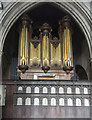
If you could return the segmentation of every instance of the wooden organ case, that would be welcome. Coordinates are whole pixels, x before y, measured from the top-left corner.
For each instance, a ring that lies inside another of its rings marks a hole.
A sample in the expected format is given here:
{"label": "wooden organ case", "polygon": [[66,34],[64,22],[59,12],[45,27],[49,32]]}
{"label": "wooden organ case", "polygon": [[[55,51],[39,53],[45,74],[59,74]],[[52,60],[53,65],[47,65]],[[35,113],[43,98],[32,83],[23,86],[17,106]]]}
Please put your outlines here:
{"label": "wooden organ case", "polygon": [[39,29],[40,34],[39,35],[32,38],[32,23],[31,19],[27,16],[23,16],[21,19],[20,25],[19,36],[19,40],[18,59],[18,68],[17,72],[18,72],[21,79],[51,79],[66,80],[70,80],[73,76],[74,75],[73,68],[73,60],[72,41],[72,22],[70,18],[70,17],[67,16],[63,17],[63,19],[59,21],[59,29],[58,33],[59,35],[59,39],[56,37],[52,38],[52,29],[48,23],[44,23]]}

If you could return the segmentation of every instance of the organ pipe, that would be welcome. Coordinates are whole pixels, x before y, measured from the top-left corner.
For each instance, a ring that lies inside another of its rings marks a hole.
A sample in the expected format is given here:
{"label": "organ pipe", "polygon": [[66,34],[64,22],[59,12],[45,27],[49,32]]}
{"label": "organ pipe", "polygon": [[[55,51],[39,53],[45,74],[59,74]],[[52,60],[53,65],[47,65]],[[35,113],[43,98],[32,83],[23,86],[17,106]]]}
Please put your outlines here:
{"label": "organ pipe", "polygon": [[54,54],[55,52],[53,44],[51,42],[51,65],[54,66]]}
{"label": "organ pipe", "polygon": [[70,38],[72,38],[71,34],[72,36],[71,25],[71,19],[67,16],[65,16],[60,23],[60,24],[62,27],[61,26],[62,30],[62,33],[61,34],[63,35],[62,39],[63,37],[62,43],[63,41],[63,50],[62,48],[63,54],[63,70],[66,71],[67,75],[72,69],[73,71],[73,62],[72,47],[72,39]]}
{"label": "organ pipe", "polygon": [[40,66],[40,58],[41,60],[40,55],[40,48],[41,50],[40,46],[40,42],[36,48],[32,42],[30,42],[30,65],[33,66]]}
{"label": "organ pipe", "polygon": [[61,66],[61,44],[59,43],[57,43],[58,45],[56,48],[53,44],[55,43],[51,43],[51,66],[57,67],[55,66]]}
{"label": "organ pipe", "polygon": [[42,40],[42,69],[46,74],[50,68],[50,46],[49,42],[50,44],[50,39],[51,27],[46,23],[44,24],[43,25],[40,29],[40,33],[41,31],[40,35]]}
{"label": "organ pipe", "polygon": [[33,64],[33,60],[34,52],[33,54],[34,48],[34,47],[32,43],[30,41],[30,63],[31,67]]}
{"label": "organ pipe", "polygon": [[43,63],[42,64],[46,66],[49,66],[49,39],[47,35],[45,34],[43,37],[43,42],[42,51],[43,49],[42,53],[42,57],[43,61],[42,60]]}
{"label": "organ pipe", "polygon": [[37,50],[38,52],[38,64],[40,67],[41,61],[41,45],[40,42],[37,49],[39,50]]}
{"label": "organ pipe", "polygon": [[23,16],[21,20],[20,30],[19,39],[20,37],[19,41],[20,45],[19,46],[19,65],[18,66],[19,70],[23,71],[21,72],[24,73],[25,73],[26,70],[28,70],[28,58],[29,54],[28,56],[29,41],[29,30],[30,20],[27,16]]}
{"label": "organ pipe", "polygon": [[57,59],[58,57],[58,65],[61,66],[61,44],[59,43],[57,48],[58,54]]}

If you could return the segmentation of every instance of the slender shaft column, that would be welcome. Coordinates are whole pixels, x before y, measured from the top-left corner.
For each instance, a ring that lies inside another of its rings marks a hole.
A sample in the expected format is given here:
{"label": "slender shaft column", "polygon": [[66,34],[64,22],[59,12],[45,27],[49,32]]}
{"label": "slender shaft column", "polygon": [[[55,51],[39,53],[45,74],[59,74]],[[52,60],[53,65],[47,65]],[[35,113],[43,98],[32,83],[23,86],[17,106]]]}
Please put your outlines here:
{"label": "slender shaft column", "polygon": [[2,83],[2,54],[3,54],[2,50],[0,50],[0,86]]}
{"label": "slender shaft column", "polygon": [[[92,88],[90,86],[90,107],[91,105],[90,110],[90,117],[92,120]],[[89,59],[90,65],[90,85],[92,81],[92,58]]]}
{"label": "slender shaft column", "polygon": [[90,80],[92,80],[92,58],[89,59],[90,65]]}

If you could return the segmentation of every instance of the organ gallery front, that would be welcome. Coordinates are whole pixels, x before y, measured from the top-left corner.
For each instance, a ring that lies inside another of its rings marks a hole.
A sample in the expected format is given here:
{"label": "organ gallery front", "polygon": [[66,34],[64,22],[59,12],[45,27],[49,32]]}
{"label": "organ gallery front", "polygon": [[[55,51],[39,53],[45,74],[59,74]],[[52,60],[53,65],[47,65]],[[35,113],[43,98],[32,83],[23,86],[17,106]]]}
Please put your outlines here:
{"label": "organ gallery front", "polygon": [[[59,37],[53,35],[52,33],[53,29],[51,27],[48,23],[44,23],[38,30],[39,32],[39,36],[36,36],[32,37],[33,32],[32,29],[32,20],[26,15],[21,18],[19,26],[19,40],[18,59],[18,67],[17,72],[18,72],[21,79],[55,79],[70,80],[73,76],[74,75],[73,68],[73,59],[72,40],[72,22],[70,17],[69,16],[65,16],[59,21],[58,34]],[[55,37],[52,37],[53,36]]]}

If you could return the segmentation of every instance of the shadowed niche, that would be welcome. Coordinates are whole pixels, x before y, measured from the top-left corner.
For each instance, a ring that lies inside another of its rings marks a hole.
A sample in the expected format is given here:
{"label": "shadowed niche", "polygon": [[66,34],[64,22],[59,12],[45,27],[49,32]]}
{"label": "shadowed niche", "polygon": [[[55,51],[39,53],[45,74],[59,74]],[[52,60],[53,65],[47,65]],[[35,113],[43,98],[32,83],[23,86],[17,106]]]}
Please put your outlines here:
{"label": "shadowed niche", "polygon": [[86,72],[84,68],[80,65],[76,65],[75,68],[76,73],[79,80],[88,80],[88,77]]}

